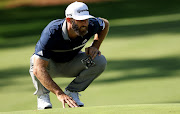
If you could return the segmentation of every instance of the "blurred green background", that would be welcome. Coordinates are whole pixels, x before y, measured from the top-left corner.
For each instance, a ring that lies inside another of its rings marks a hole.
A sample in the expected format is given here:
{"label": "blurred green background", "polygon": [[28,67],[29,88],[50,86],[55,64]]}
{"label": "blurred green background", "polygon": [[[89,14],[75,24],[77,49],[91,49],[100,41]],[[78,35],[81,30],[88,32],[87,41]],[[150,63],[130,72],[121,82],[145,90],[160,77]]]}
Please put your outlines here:
{"label": "blurred green background", "polygon": [[[88,3],[89,9],[91,14],[97,17],[102,17],[108,19],[110,23],[110,30],[100,49],[102,54],[106,56],[108,63],[107,68],[104,73],[93,82],[87,89],[87,90],[81,93],[81,99],[85,104],[86,107],[95,106],[114,105],[139,104],[180,103],[180,44],[180,0],[114,0],[112,1],[94,3]],[[36,96],[32,95],[35,90],[30,76],[28,72],[29,68],[29,60],[34,51],[35,46],[44,27],[52,20],[60,18],[64,18],[64,11],[68,4],[52,6],[24,6],[13,8],[5,8],[6,2],[5,0],[0,0],[0,71],[0,112],[16,111],[21,110],[36,110]],[[64,89],[74,78],[55,78],[54,80]],[[55,95],[51,94],[51,101],[53,105],[53,108],[62,108],[61,104],[57,99]],[[86,45],[88,46],[91,44],[92,40]]]}

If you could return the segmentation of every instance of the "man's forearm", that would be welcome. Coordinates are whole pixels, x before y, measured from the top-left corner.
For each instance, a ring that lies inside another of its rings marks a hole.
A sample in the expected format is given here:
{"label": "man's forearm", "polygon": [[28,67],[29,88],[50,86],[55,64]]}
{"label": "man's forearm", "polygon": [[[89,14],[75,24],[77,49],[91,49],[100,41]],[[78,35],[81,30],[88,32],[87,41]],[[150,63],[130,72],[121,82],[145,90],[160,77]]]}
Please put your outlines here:
{"label": "man's forearm", "polygon": [[64,94],[63,93],[63,92],[59,86],[53,81],[49,74],[46,70],[46,68],[37,68],[37,72],[36,76],[43,86],[48,89],[48,90],[52,92],[56,95]]}
{"label": "man's forearm", "polygon": [[109,30],[109,24],[108,20],[101,18],[104,22],[105,23],[105,27],[104,30],[102,30],[99,34],[95,34],[93,44],[92,42],[92,47],[97,47],[95,48],[99,49],[101,44],[106,36]]}

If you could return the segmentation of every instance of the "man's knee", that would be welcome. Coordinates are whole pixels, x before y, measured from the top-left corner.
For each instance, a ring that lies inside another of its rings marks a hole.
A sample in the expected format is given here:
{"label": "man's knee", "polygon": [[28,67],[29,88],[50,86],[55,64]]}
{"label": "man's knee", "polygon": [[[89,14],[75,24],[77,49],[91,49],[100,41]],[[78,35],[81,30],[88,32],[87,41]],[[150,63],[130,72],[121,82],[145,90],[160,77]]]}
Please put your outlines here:
{"label": "man's knee", "polygon": [[106,67],[107,63],[106,59],[103,55],[99,56],[97,55],[94,60],[96,68],[97,67],[99,68],[97,69],[102,69],[104,71]]}

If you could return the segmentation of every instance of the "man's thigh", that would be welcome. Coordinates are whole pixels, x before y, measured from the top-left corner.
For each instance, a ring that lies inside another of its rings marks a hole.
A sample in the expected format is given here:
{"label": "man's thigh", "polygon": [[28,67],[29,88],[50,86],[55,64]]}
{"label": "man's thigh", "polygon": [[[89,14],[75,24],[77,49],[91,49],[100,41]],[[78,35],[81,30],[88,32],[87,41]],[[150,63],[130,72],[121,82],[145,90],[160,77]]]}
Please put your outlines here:
{"label": "man's thigh", "polygon": [[80,53],[71,60],[71,61],[63,63],[55,63],[54,61],[50,60],[49,63],[48,67],[48,71],[52,78],[53,77],[75,77],[79,75],[79,73],[86,69],[86,68],[82,62],[80,61],[83,59],[87,58],[88,56],[83,52],[81,53]]}

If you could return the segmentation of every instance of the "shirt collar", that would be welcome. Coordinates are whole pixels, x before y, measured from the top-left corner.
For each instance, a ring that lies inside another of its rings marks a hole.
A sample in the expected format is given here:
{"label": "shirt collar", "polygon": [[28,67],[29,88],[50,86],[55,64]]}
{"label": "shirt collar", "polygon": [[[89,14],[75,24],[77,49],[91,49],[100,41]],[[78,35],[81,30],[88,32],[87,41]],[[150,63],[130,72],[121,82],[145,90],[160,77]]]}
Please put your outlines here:
{"label": "shirt collar", "polygon": [[70,40],[69,35],[68,37],[67,24],[66,19],[63,23],[62,29],[62,33],[64,40]]}

